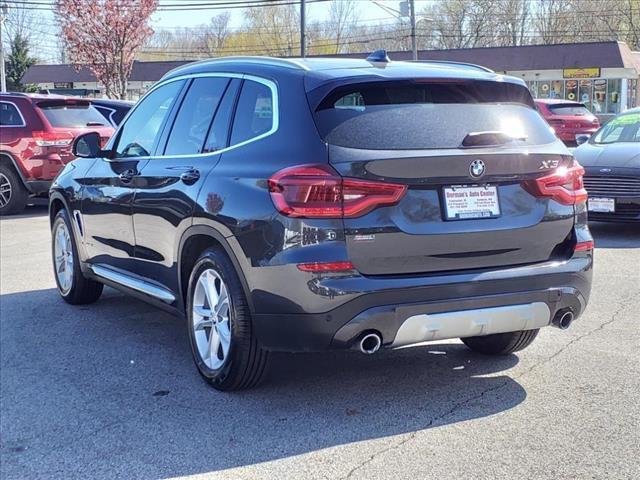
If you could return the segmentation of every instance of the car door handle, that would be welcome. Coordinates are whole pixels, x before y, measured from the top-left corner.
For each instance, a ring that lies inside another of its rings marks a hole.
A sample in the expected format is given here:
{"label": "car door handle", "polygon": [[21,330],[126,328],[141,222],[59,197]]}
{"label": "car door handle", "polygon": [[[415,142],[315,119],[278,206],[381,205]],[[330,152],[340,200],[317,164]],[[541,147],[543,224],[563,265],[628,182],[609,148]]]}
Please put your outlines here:
{"label": "car door handle", "polygon": [[137,174],[138,176],[138,172],[132,169],[128,169],[119,174],[119,179],[124,183],[130,183]]}
{"label": "car door handle", "polygon": [[180,178],[182,182],[188,185],[191,185],[197,182],[200,177],[200,173],[198,170],[194,169],[190,169],[180,174]]}

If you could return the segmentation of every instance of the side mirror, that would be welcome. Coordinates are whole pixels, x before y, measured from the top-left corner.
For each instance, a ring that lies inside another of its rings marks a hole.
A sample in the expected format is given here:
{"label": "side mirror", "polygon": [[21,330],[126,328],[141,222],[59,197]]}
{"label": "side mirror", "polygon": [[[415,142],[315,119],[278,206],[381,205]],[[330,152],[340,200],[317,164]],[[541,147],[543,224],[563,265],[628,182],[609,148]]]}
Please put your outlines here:
{"label": "side mirror", "polygon": [[576,143],[578,146],[583,144],[587,142],[590,138],[590,135],[586,134],[580,134],[575,137]]}
{"label": "side mirror", "polygon": [[100,156],[107,156],[107,152],[101,150],[101,138],[98,132],[89,132],[76,137],[72,146],[72,153],[75,157],[86,158],[94,158]]}

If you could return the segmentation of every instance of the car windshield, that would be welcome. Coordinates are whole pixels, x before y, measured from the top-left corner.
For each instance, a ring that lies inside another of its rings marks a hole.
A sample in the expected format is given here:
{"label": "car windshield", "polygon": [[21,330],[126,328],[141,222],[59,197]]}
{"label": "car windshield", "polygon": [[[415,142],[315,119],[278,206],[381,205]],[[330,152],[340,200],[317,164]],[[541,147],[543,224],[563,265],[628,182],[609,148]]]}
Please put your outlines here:
{"label": "car windshield", "polygon": [[548,106],[549,110],[556,115],[573,115],[582,116],[590,114],[589,110],[583,105],[569,104],[553,104]]}
{"label": "car windshield", "polygon": [[51,126],[55,128],[57,127],[68,128],[107,125],[108,123],[102,115],[92,106],[88,104],[58,104],[56,105],[40,105],[39,107],[46,117]]}
{"label": "car windshield", "polygon": [[609,121],[593,138],[593,143],[598,144],[607,144],[628,142],[632,142],[636,143],[640,142],[640,112],[635,112],[621,115]]}

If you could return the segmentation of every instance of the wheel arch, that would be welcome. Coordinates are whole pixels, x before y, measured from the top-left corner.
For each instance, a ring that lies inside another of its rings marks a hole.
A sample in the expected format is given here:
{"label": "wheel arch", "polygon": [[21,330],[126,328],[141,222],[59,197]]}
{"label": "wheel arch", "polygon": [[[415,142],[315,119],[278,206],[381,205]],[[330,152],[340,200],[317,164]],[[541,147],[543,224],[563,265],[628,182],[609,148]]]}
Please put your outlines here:
{"label": "wheel arch", "polygon": [[59,211],[65,208],[71,217],[71,212],[65,199],[63,195],[58,192],[52,191],[49,198],[49,216],[50,226],[52,226],[55,218]]}
{"label": "wheel arch", "polygon": [[239,278],[252,315],[254,311],[250,288],[243,270],[236,254],[228,241],[219,231],[212,227],[204,225],[197,225],[189,228],[182,235],[178,246],[177,259],[178,286],[183,306],[186,307],[186,295],[188,287],[188,279],[195,262],[202,252],[208,248],[217,246],[222,248],[230,259]]}
{"label": "wheel arch", "polygon": [[23,172],[19,167],[17,162],[13,156],[13,155],[6,151],[0,151],[0,163],[8,165],[12,167],[17,174],[20,180],[24,187],[27,191],[31,191],[30,190]]}

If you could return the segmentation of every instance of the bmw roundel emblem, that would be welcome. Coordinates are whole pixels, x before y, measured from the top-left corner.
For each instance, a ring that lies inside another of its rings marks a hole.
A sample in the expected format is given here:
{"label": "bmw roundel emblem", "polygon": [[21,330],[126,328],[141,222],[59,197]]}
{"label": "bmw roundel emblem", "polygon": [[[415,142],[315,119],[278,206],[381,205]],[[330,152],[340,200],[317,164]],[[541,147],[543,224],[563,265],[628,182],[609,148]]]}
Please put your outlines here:
{"label": "bmw roundel emblem", "polygon": [[469,171],[471,176],[477,178],[482,176],[485,172],[485,163],[481,160],[477,159],[479,160],[475,160],[470,164]]}

